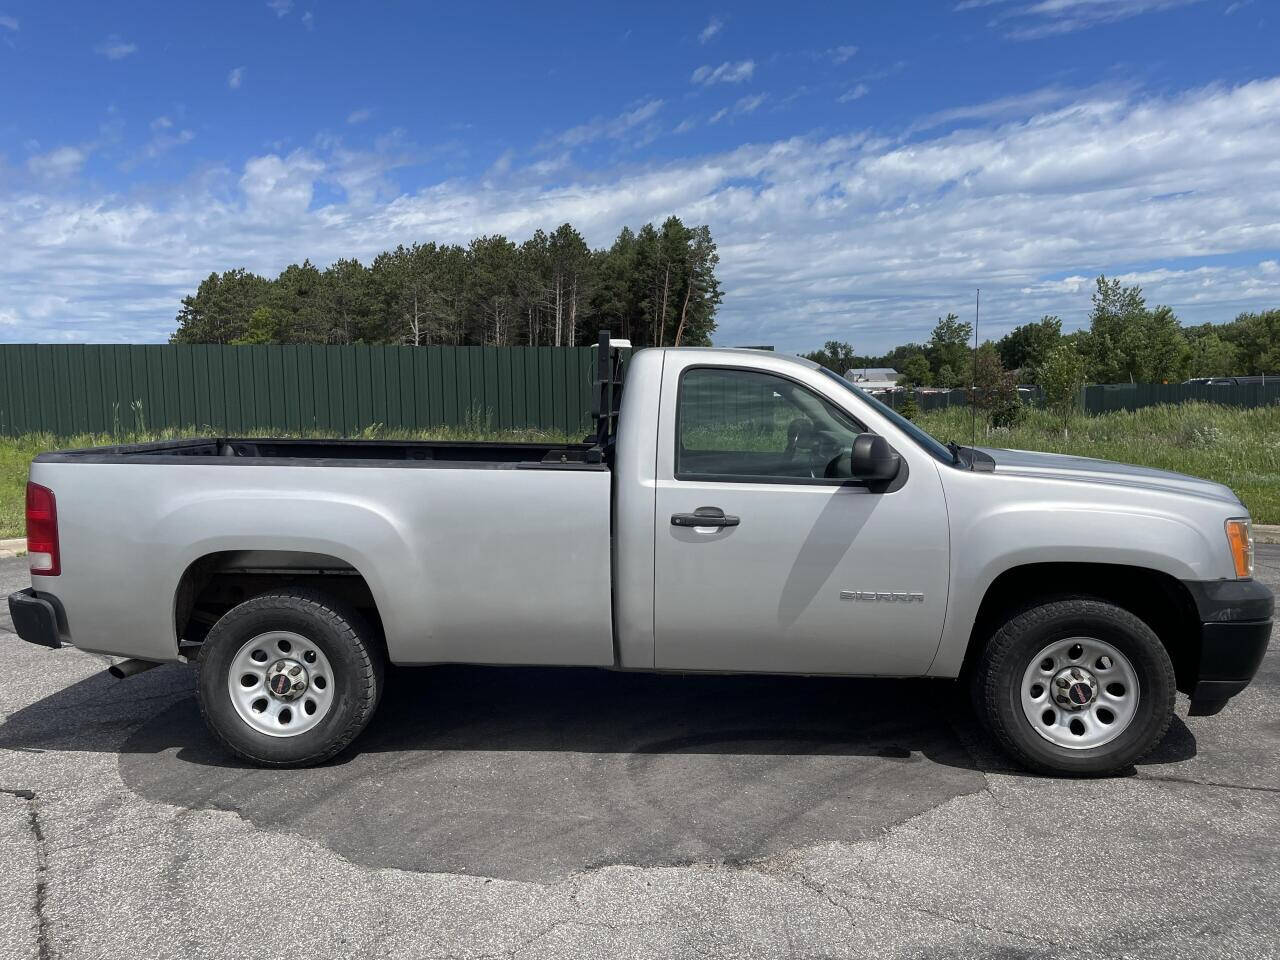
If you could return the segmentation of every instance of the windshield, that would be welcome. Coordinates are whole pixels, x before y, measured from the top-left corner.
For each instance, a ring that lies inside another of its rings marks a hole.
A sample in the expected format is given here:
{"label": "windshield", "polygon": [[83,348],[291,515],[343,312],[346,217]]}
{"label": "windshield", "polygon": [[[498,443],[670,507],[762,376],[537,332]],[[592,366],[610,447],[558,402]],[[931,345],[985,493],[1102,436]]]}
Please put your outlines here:
{"label": "windshield", "polygon": [[915,442],[937,459],[948,464],[956,464],[956,458],[947,447],[921,428],[882,402],[851,383],[844,378],[826,368],[822,368],[822,372],[838,383],[847,390],[855,394],[892,422]]}

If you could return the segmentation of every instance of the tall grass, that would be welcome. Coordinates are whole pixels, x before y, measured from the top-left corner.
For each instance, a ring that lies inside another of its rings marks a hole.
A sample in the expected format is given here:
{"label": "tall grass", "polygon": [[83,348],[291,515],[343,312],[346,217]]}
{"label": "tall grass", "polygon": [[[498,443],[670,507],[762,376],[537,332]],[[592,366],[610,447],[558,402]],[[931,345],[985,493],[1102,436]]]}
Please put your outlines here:
{"label": "tall grass", "polygon": [[[1225,483],[1238,493],[1258,523],[1280,523],[1280,405],[1240,410],[1196,402],[1088,417],[1075,417],[1065,425],[1044,411],[1030,409],[1024,422],[1015,428],[991,429],[978,420],[978,445],[1059,452],[1139,464],[1198,476]],[[85,434],[62,438],[47,433],[0,439],[0,539],[23,535],[23,492],[30,460],[41,451],[206,435],[211,431],[186,430],[132,431],[101,435]],[[376,425],[358,435],[372,439],[502,440],[513,442],[561,442],[582,439],[536,430],[493,431],[479,417],[461,426],[419,431],[391,429]],[[941,440],[971,441],[971,423],[968,409],[957,407],[920,415],[918,422]],[[761,430],[743,438],[747,449],[781,449],[786,435],[776,430]],[[282,436],[278,430],[264,429],[244,435]],[[301,436],[326,436],[312,431]]]}

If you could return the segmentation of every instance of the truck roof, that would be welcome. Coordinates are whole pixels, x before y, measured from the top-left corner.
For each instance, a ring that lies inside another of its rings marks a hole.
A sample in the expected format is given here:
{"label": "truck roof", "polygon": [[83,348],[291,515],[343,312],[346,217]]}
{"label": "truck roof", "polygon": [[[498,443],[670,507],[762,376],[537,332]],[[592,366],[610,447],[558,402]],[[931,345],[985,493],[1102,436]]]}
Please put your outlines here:
{"label": "truck roof", "polygon": [[763,356],[794,362],[812,369],[821,369],[819,364],[805,357],[771,351],[748,348],[739,348],[713,347],[664,347],[663,350],[677,350],[683,352],[703,351],[713,353],[757,358]]}

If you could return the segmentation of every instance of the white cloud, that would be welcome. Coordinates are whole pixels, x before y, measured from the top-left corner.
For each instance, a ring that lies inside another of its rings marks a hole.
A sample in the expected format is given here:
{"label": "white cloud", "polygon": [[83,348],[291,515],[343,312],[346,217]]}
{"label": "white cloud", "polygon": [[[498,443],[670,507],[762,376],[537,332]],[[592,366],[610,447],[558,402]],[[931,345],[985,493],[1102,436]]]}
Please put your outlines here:
{"label": "white cloud", "polygon": [[491,166],[489,170],[489,174],[500,176],[507,174],[511,169],[516,158],[515,150],[508,148],[501,153]]}
{"label": "white cloud", "polygon": [[228,73],[227,82],[228,87],[233,90],[239,89],[242,84],[246,68],[242,66],[234,68]]}
{"label": "white cloud", "polygon": [[633,130],[651,121],[663,107],[664,101],[660,99],[649,99],[614,117],[609,118],[599,117],[564,131],[552,139],[551,143],[574,147],[602,139],[619,139]]}
{"label": "white cloud", "polygon": [[349,124],[359,124],[368,120],[372,116],[372,111],[366,108],[362,108],[353,111],[347,115],[346,122]]}
{"label": "white cloud", "polygon": [[247,202],[248,215],[265,214],[272,216],[289,215],[297,216],[305,214],[311,202],[316,181],[325,168],[321,162],[306,152],[298,150],[283,158],[275,154],[252,158],[246,162],[239,184]]}
{"label": "white cloud", "polygon": [[136,52],[139,48],[135,43],[123,41],[119,36],[113,34],[93,48],[95,52],[106,57],[110,60],[120,60]]}
{"label": "white cloud", "polygon": [[558,155],[540,160],[530,165],[524,172],[539,177],[548,177],[559,173],[569,167],[571,162],[571,154],[567,150]]}
{"label": "white cloud", "polygon": [[80,171],[88,157],[86,151],[80,147],[62,146],[46,153],[30,156],[27,162],[28,169],[36,176],[47,179],[63,179],[74,175]]}
{"label": "white cloud", "polygon": [[1035,2],[1010,5],[1003,0],[964,0],[953,8],[957,12],[999,5],[1000,9],[995,12],[990,24],[1005,30],[1010,39],[1029,40],[1064,34],[1153,12],[1157,12],[1197,3],[1205,0],[1039,0]]}
{"label": "white cloud", "polygon": [[15,32],[18,32],[20,28],[19,21],[14,17],[7,15],[0,15],[0,28]]}
{"label": "white cloud", "polygon": [[267,0],[267,6],[276,14],[278,18],[282,18],[289,14],[294,5],[293,0]]}
{"label": "white cloud", "polygon": [[712,115],[708,120],[708,124],[716,124],[730,115],[742,115],[752,113],[762,105],[768,98],[767,94],[762,93],[742,97],[731,106],[723,108]]}
{"label": "white cloud", "polygon": [[835,64],[841,64],[846,62],[858,53],[859,47],[852,45],[840,45],[828,51],[828,55]]}
{"label": "white cloud", "polygon": [[717,66],[705,65],[701,66],[694,71],[691,78],[692,82],[707,85],[718,83],[739,83],[751,78],[756,66],[753,60],[748,59],[736,62],[725,62]]}
{"label": "white cloud", "polygon": [[173,130],[172,121],[167,117],[161,117],[152,122],[153,136],[139,152],[121,165],[122,169],[131,170],[144,160],[154,160],[175,148],[190,143],[195,137],[194,131],[187,129]]}
{"label": "white cloud", "polygon": [[723,20],[713,16],[699,34],[698,37],[700,43],[705,44],[709,42],[721,32],[724,26]]}
{"label": "white cloud", "polygon": [[845,92],[838,98],[838,102],[845,103],[855,101],[867,95],[870,91],[869,85],[863,83],[859,83]]}
{"label": "white cloud", "polygon": [[993,99],[979,103],[951,108],[927,115],[912,124],[909,131],[913,133],[963,121],[983,121],[1002,120],[1028,116],[1051,107],[1055,107],[1084,98],[1091,92],[1057,86],[1049,86],[1027,92]]}
{"label": "white cloud", "polygon": [[301,17],[302,22],[308,30],[314,30],[314,16],[312,11],[308,10]]}
{"label": "white cloud", "polygon": [[982,335],[995,337],[1046,312],[1063,316],[1069,329],[1084,323],[1093,276],[1102,271],[1142,283],[1150,301],[1171,304],[1186,323],[1229,319],[1240,311],[1280,306],[1280,77],[1233,87],[1213,86],[1170,97],[1091,94],[1018,117],[904,141],[854,132],[753,143],[724,152],[583,175],[553,159],[514,178],[446,179],[414,192],[398,190],[385,174],[410,151],[390,140],[371,153],[331,146],[250,158],[236,172],[209,173],[160,200],[80,193],[78,187],[0,188],[0,236],[6,238],[0,285],[15,321],[0,331],[8,339],[161,340],[171,331],[178,303],[208,272],[242,265],[270,275],[305,256],[322,265],[342,256],[368,257],[403,241],[465,241],[482,232],[521,238],[569,219],[594,246],[608,244],[620,228],[673,215],[710,225],[719,247],[724,290],[719,342],[773,342],[783,349],[807,349],[834,337],[871,351],[926,336],[934,318],[950,310],[968,315],[975,286],[983,289]]}

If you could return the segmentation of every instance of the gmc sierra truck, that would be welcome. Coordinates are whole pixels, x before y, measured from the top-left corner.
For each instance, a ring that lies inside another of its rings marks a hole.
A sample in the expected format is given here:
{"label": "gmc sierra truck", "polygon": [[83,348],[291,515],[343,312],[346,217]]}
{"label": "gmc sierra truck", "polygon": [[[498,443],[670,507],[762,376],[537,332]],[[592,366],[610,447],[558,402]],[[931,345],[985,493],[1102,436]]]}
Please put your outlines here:
{"label": "gmc sierra truck", "polygon": [[624,670],[959,678],[997,743],[1027,768],[1072,776],[1124,770],[1162,740],[1181,689],[1196,716],[1214,714],[1251,680],[1268,646],[1274,597],[1252,577],[1251,520],[1237,497],[1223,485],[1163,471],[1060,455],[945,445],[844,379],[803,359],[754,350],[645,348],[625,361],[604,336],[597,359],[596,432],[583,443],[543,444],[204,438],[41,454],[32,463],[26,503],[32,587],[8,598],[17,633],[29,642],[131,658],[111,668],[120,676],[164,662],[196,662],[199,706],[213,735],[243,759],[272,767],[316,764],[346,748],[369,722],[383,688],[384,664],[584,665]]}

